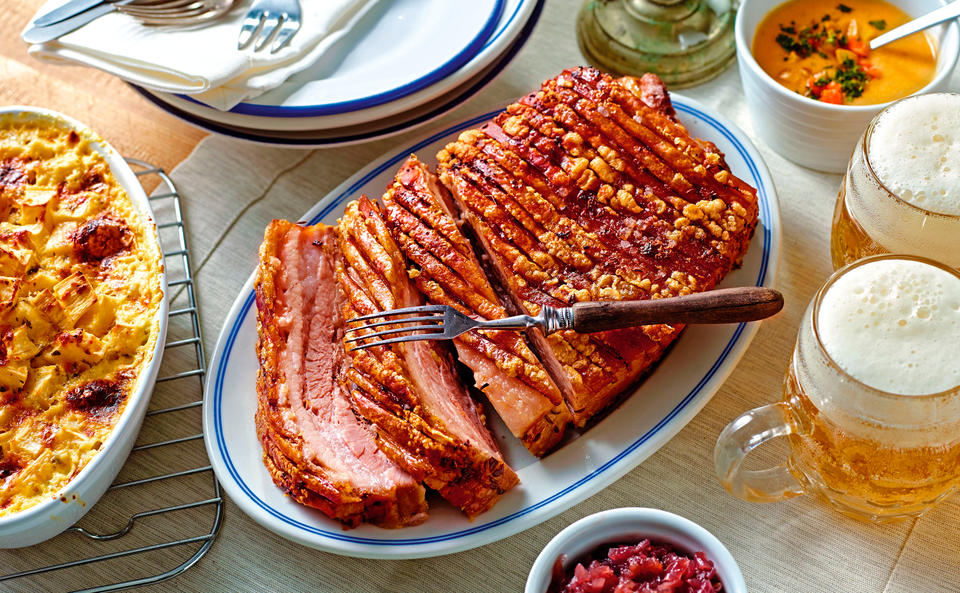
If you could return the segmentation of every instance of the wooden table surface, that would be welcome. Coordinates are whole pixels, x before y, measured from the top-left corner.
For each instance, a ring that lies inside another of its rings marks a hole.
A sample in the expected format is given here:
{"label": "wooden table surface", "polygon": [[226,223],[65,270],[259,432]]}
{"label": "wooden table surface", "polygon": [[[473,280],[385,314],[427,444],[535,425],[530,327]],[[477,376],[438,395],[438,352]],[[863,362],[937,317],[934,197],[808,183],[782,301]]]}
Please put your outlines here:
{"label": "wooden table surface", "polygon": [[[209,554],[183,576],[143,589],[148,592],[333,591],[348,593],[448,592],[493,593],[521,590],[529,567],[543,546],[563,527],[590,513],[619,506],[651,506],[686,516],[713,532],[730,550],[743,571],[751,593],[851,593],[955,593],[960,590],[960,496],[951,497],[924,518],[882,526],[865,524],[843,517],[812,496],[764,506],[729,497],[713,475],[712,452],[719,431],[742,411],[776,400],[804,308],[831,270],[828,245],[831,215],[841,177],[808,171],[781,158],[755,136],[735,67],[711,82],[682,92],[730,118],[754,139],[776,183],[784,237],[776,285],[788,299],[784,313],[762,324],[750,348],[718,393],[681,432],[643,463],[603,491],[528,530],[483,547],[443,557],[388,562],[335,556],[299,546],[270,532],[247,517],[230,497],[226,497],[223,527]],[[275,217],[296,218],[369,161],[405,146],[456,121],[500,107],[566,67],[583,63],[574,38],[574,16],[582,0],[550,0],[529,42],[495,82],[439,121],[385,140],[315,151],[268,148],[214,136],[205,139],[173,176],[181,193],[194,264],[206,352],[210,355],[228,311],[254,264],[265,224]],[[0,19],[0,100],[56,108],[89,123],[124,153],[171,168],[186,157],[204,135],[147,104],[118,81],[88,69],[46,66],[30,59],[16,36],[41,0],[0,0],[1,7],[13,12]],[[181,563],[195,548],[140,555],[0,584],[0,592],[58,592],[155,574]],[[104,497],[80,524],[108,531],[121,527],[132,512],[198,499],[210,491],[209,473],[144,490],[129,489]],[[75,533],[27,549],[0,551],[0,574],[112,550],[105,542],[94,548]],[[115,543],[117,550],[156,541],[169,530],[178,538],[204,533],[212,522],[207,509],[195,509],[172,521],[147,519]],[[196,466],[205,461],[202,445],[196,441],[172,456],[142,452],[122,469],[122,481]],[[140,432],[141,443],[199,432],[199,410],[188,421]],[[181,394],[166,386],[152,396],[197,398],[200,392]],[[949,88],[960,89],[960,73],[956,74]],[[177,359],[165,355],[164,365]]]}
{"label": "wooden table surface", "polygon": [[5,0],[1,3],[4,14],[0,18],[0,105],[20,104],[54,109],[86,123],[112,144],[122,155],[141,159],[170,170],[187,156],[207,133],[191,126],[167,114],[145,100],[122,81],[110,75],[86,67],[53,65],[41,62],[27,55],[27,46],[20,38],[20,31],[45,0]]}

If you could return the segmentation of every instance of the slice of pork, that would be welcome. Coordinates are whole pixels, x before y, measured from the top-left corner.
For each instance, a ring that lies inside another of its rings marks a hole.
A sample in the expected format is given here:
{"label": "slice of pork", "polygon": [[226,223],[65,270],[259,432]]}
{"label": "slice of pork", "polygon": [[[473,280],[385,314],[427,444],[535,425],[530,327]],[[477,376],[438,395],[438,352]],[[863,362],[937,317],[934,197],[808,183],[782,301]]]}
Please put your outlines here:
{"label": "slice of pork", "polygon": [[417,524],[426,519],[425,488],[378,449],[372,427],[353,413],[343,376],[347,358],[342,342],[341,301],[335,279],[336,244],[335,228],[322,225],[306,227],[275,219],[267,228],[261,249],[256,286],[259,337],[257,349],[260,366],[257,382],[258,404],[256,419],[257,433],[264,449],[264,462],[275,483],[298,502],[318,509],[349,527],[364,521],[391,528]]}
{"label": "slice of pork", "polygon": [[[420,291],[431,303],[454,306],[465,314],[486,319],[500,319],[508,316],[473,251],[472,247],[455,222],[449,196],[433,174],[415,156],[411,156],[399,171],[393,184],[383,196],[385,221],[392,237],[406,255],[408,271]],[[476,386],[483,392],[510,431],[535,455],[543,455],[560,441],[571,417],[559,390],[528,345],[522,332],[504,331],[477,331],[465,334],[454,341],[460,361],[472,370]]]}
{"label": "slice of pork", "polygon": [[[380,447],[408,471],[471,517],[488,510],[504,493],[518,483],[517,475],[504,461],[486,426],[484,417],[458,377],[447,343],[416,341],[352,351],[353,363],[348,372],[357,388],[351,393],[356,410],[378,427]],[[424,300],[408,277],[402,253],[391,237],[377,207],[366,196],[348,205],[339,226],[339,239],[343,258],[336,275],[345,296],[344,317],[348,319],[392,309],[424,304]]]}

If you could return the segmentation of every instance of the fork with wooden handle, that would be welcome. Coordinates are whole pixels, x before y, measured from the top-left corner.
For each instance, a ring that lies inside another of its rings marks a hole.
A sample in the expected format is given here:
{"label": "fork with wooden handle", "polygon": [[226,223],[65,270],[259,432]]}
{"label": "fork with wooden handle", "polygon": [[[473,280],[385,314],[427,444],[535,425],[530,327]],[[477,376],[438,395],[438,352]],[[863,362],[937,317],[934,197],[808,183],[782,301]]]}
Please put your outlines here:
{"label": "fork with wooden handle", "polygon": [[559,308],[544,306],[537,316],[521,315],[495,320],[476,320],[447,305],[431,305],[396,309],[353,318],[348,323],[369,322],[359,326],[348,327],[345,332],[348,336],[345,341],[355,350],[409,341],[451,339],[473,329],[517,330],[538,327],[546,334],[562,330],[572,330],[582,334],[654,324],[715,324],[749,322],[770,317],[783,309],[783,297],[778,291],[763,287],[740,287],[715,290],[676,297],[634,301],[579,302],[569,307]]}

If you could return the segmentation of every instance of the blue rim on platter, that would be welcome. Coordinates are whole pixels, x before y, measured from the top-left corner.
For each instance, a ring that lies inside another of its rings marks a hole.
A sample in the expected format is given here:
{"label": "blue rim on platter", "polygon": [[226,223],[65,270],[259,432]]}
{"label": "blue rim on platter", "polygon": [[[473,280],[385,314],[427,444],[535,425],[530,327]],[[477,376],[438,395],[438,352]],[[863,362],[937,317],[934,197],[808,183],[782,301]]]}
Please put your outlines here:
{"label": "blue rim on platter", "polygon": [[[233,497],[243,496],[242,505],[251,504],[284,525],[283,535],[305,544],[304,539],[319,537],[329,542],[326,546],[314,546],[331,552],[367,557],[415,558],[449,553],[495,541],[492,530],[511,523],[516,527],[501,536],[506,537],[555,515],[598,491],[597,485],[620,477],[639,463],[633,457],[647,442],[663,442],[679,430],[677,422],[685,424],[703,407],[720,385],[712,384],[732,372],[731,364],[742,355],[756,330],[757,324],[739,324],[693,387],[679,398],[675,406],[644,433],[635,438],[604,463],[542,500],[533,501],[506,516],[458,530],[425,537],[395,538],[358,537],[340,529],[308,524],[286,514],[259,496],[240,474],[226,444],[223,418],[226,370],[240,330],[254,303],[253,290],[234,305],[218,344],[212,365],[205,398],[205,438],[211,458],[224,465],[227,474],[219,477]],[[780,238],[775,189],[767,169],[753,146],[730,131],[729,125],[701,109],[698,103],[675,97],[674,106],[678,113],[702,120],[728,142],[746,166],[744,180],[757,188],[761,224],[757,229],[761,252],[754,282],[759,286],[771,284],[777,268]],[[484,122],[501,112],[496,110],[456,124],[394,154],[381,162],[334,196],[310,218],[309,224],[317,223],[379,175],[396,166],[411,154],[441,139]],[[483,542],[473,537],[486,532]]]}
{"label": "blue rim on platter", "polygon": [[[292,106],[281,106],[242,102],[230,109],[229,112],[247,115],[267,117],[305,117],[331,115],[365,109],[393,101],[423,89],[445,78],[466,64],[497,39],[517,17],[526,0],[519,2],[512,14],[501,27],[497,27],[504,10],[505,0],[495,0],[495,4],[485,24],[475,37],[457,54],[436,69],[414,80],[394,88],[365,97],[327,104]],[[179,94],[178,97],[201,105],[207,105],[187,95]]]}
{"label": "blue rim on platter", "polygon": [[283,139],[234,129],[196,116],[167,103],[137,85],[129,85],[147,100],[163,110],[193,125],[222,135],[264,144],[305,147],[332,146],[376,139],[416,127],[444,115],[464,102],[492,82],[513,59],[528,40],[542,13],[546,0],[536,0],[537,2],[529,19],[509,49],[499,58],[497,64],[490,71],[468,88],[437,108],[410,120],[401,122],[392,126],[335,138],[303,138]]}

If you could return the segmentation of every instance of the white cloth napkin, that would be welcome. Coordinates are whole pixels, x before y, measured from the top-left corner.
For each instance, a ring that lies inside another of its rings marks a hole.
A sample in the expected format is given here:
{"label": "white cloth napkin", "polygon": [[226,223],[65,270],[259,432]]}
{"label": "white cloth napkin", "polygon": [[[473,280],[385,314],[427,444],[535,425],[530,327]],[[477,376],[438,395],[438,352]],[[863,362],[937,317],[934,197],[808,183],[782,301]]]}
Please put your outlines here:
{"label": "white cloth napkin", "polygon": [[[349,32],[377,0],[301,0],[302,26],[287,47],[272,55],[267,47],[258,52],[236,49],[242,21],[253,0],[240,0],[227,15],[208,24],[185,27],[147,27],[130,16],[116,12],[102,16],[81,28],[54,41],[30,46],[29,53],[39,59],[61,63],[78,63],[98,68],[138,85],[163,92],[188,94],[206,104],[224,110],[276,87],[294,74],[322,60],[335,43]],[[38,16],[63,4],[67,0],[51,0],[38,12]]]}

